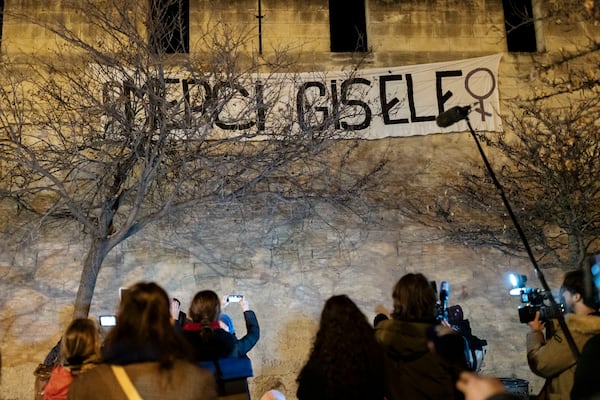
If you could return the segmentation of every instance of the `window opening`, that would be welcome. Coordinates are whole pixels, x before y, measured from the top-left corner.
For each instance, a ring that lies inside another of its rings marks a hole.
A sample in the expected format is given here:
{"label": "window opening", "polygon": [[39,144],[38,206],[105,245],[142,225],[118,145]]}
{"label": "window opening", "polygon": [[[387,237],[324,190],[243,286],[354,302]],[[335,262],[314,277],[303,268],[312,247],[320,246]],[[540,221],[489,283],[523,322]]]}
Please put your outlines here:
{"label": "window opening", "polygon": [[503,4],[507,42],[508,52],[536,52],[537,50],[533,8],[531,0],[503,0]]}
{"label": "window opening", "polygon": [[153,23],[151,27],[152,31],[151,38],[152,44],[156,49],[169,54],[189,52],[189,0],[152,0],[151,6]]}
{"label": "window opening", "polygon": [[368,48],[367,43],[366,20],[365,5],[364,0],[329,0],[330,38],[331,52],[366,52]]}

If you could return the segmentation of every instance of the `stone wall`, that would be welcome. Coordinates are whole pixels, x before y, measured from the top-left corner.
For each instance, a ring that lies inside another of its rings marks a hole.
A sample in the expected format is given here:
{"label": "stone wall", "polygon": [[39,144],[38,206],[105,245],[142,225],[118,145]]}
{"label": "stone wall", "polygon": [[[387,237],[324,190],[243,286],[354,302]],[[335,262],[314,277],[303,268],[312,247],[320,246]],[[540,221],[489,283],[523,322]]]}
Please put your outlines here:
{"label": "stone wall", "polygon": [[[141,280],[154,280],[182,301],[185,310],[196,290],[211,288],[221,295],[235,293],[247,296],[260,321],[263,335],[251,354],[256,376],[250,380],[253,397],[275,386],[294,399],[296,377],[310,349],[322,305],[329,296],[346,292],[372,320],[376,304],[390,305],[392,285],[406,272],[420,271],[436,282],[447,280],[451,285],[451,304],[461,304],[476,336],[489,341],[482,373],[505,377],[529,379],[531,392],[537,392],[543,383],[529,372],[524,351],[526,327],[517,321],[518,299],[508,296],[507,272],[514,271],[528,275],[533,286],[538,285],[526,258],[512,258],[490,248],[470,248],[444,243],[436,229],[429,230],[405,220],[395,209],[376,208],[368,223],[323,206],[319,217],[297,218],[302,212],[291,207],[275,213],[248,205],[211,206],[190,217],[172,217],[127,240],[111,252],[100,273],[91,310],[91,317],[116,311],[119,289]],[[2,367],[0,399],[31,399],[34,379],[32,371],[59,338],[71,317],[82,261],[87,250],[86,235],[76,226],[62,223],[14,233],[0,241],[0,344]],[[365,60],[369,67],[393,66],[464,58],[506,51],[501,0],[366,0],[368,40],[372,51]],[[264,49],[288,44],[299,56],[298,68],[338,69],[348,64],[349,54],[329,54],[327,2],[314,0],[262,0]],[[434,181],[437,168],[449,169],[464,153],[473,156],[475,150],[466,133],[376,141],[368,145],[375,148],[389,146],[400,175],[409,176],[412,164],[423,158],[438,161],[429,171]],[[206,23],[208,18],[223,17],[235,26],[257,29],[255,1],[226,1],[190,0],[192,27]],[[3,22],[2,53],[15,56],[20,49],[43,54],[56,44],[37,26],[20,23],[7,14]],[[499,88],[503,100],[508,100],[526,85],[532,72],[529,55],[505,54],[501,63]],[[64,15],[60,1],[30,0],[5,0],[5,9],[43,18],[62,18],[77,24],[77,15]],[[551,20],[545,28],[546,48],[556,50],[572,42],[578,28]],[[552,288],[558,287],[563,272],[550,270],[545,273]],[[243,331],[241,310],[229,309],[239,331]],[[598,35],[597,28],[585,26],[585,33]]]}
{"label": "stone wall", "polygon": [[[437,232],[412,225],[393,212],[381,212],[377,223],[364,224],[332,209],[320,209],[323,219],[314,217],[292,224],[255,215],[240,222],[241,209],[230,206],[229,210],[218,208],[204,210],[205,219],[178,219],[150,228],[114,249],[104,264],[98,280],[90,316],[115,313],[119,288],[143,280],[157,281],[172,295],[180,298],[186,310],[194,293],[201,289],[211,289],[222,295],[233,293],[246,295],[260,320],[262,332],[260,341],[250,353],[256,375],[250,381],[254,399],[270,387],[278,387],[292,399],[295,393],[295,378],[308,354],[323,302],[332,295],[344,293],[353,298],[370,320],[374,317],[374,308],[380,303],[390,308],[392,286],[404,273],[419,271],[438,283],[446,279],[451,285],[451,304],[460,304],[471,323],[474,335],[489,341],[482,372],[505,377],[516,377],[529,380],[532,390],[538,390],[541,382],[529,372],[525,357],[524,340],[528,327],[518,322],[517,311],[518,299],[508,295],[507,274],[512,271],[529,275],[534,285],[536,281],[526,260],[510,258],[490,249],[473,249],[445,244],[437,239]],[[79,267],[86,250],[86,244],[75,226],[64,225],[61,229],[38,233],[26,242],[4,241],[0,260],[1,348],[3,361],[2,382],[2,399],[24,399],[32,397],[33,369],[57,340],[70,319],[79,277]],[[240,335],[244,332],[241,310],[232,305],[227,310],[233,317]],[[559,286],[561,271],[547,271],[547,277],[554,288]]]}

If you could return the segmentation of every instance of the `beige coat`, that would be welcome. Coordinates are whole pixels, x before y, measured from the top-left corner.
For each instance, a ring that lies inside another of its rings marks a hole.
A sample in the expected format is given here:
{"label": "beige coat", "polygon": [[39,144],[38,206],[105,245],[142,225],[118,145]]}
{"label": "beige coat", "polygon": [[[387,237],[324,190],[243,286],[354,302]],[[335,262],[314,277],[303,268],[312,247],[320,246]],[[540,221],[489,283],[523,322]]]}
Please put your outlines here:
{"label": "beige coat", "polygon": [[[211,373],[190,363],[182,361],[176,361],[172,368],[167,370],[160,370],[158,362],[149,362],[125,365],[125,369],[130,379],[144,400],[217,400],[215,379]],[[68,395],[69,400],[127,400],[109,364],[102,364],[91,370],[76,377],[71,384]]]}
{"label": "beige coat", "polygon": [[[527,357],[530,368],[535,374],[547,379],[547,392],[549,400],[569,399],[573,383],[573,379],[576,362],[568,343],[562,330],[558,327],[555,334],[547,340],[542,332],[529,332],[527,336]],[[593,336],[600,333],[600,316],[567,314],[564,320],[580,352],[587,340]]]}

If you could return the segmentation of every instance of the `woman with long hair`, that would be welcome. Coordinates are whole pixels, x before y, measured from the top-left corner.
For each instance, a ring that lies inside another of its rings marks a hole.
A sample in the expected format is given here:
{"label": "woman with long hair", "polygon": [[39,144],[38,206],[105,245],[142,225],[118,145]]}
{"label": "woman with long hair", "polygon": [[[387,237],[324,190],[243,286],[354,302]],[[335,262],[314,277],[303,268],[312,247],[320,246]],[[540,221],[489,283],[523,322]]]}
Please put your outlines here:
{"label": "woman with long hair", "polygon": [[299,400],[383,400],[383,358],[381,350],[374,337],[373,330],[366,317],[349,297],[345,295],[336,295],[327,300],[322,311],[319,328],[308,361],[302,369],[297,379],[298,385],[297,396]]}
{"label": "woman with long hair", "polygon": [[188,316],[191,320],[186,323],[183,328],[183,334],[193,348],[194,357],[195,361],[211,361],[229,356],[234,352],[236,345],[236,340],[234,336],[222,329],[219,322],[219,318],[221,310],[221,302],[217,294],[211,290],[202,290],[195,294],[189,309]]}
{"label": "woman with long hair", "polygon": [[131,286],[121,301],[117,317],[117,324],[107,335],[102,352],[105,363],[78,377],[74,380],[69,393],[69,399],[127,399],[126,390],[127,382],[131,383],[140,396],[146,400],[171,398],[181,400],[213,400],[217,398],[214,378],[211,373],[189,362],[189,350],[185,341],[176,331],[172,324],[170,312],[170,302],[166,292],[154,282],[141,282]]}
{"label": "woman with long hair", "polygon": [[[399,280],[393,290],[393,306],[392,319],[382,319],[376,317],[375,336],[385,353],[386,396],[388,400],[415,399],[443,399],[450,400],[462,397],[454,385],[459,368],[467,369],[462,338],[458,336],[449,338],[458,340],[443,340],[450,345],[457,348],[432,349],[431,333],[436,331],[436,294],[431,284],[422,273],[408,273]],[[448,360],[442,354],[458,355],[456,359]]]}
{"label": "woman with long hair", "polygon": [[89,319],[79,318],[73,320],[67,328],[60,342],[60,364],[54,368],[47,384],[44,389],[43,400],[66,400],[70,385],[74,376],[86,371],[95,366],[100,358],[100,344],[98,328],[94,321]]}

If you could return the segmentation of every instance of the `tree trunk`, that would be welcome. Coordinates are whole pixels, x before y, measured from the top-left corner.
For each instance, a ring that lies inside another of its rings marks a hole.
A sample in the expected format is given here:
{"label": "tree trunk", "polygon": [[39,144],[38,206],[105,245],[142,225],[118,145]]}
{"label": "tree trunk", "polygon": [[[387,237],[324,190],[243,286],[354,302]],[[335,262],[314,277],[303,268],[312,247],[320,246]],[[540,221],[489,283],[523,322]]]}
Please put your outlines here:
{"label": "tree trunk", "polygon": [[83,265],[80,281],[75,303],[73,318],[87,318],[88,316],[98,275],[102,264],[110,249],[107,239],[92,238],[91,243]]}
{"label": "tree trunk", "polygon": [[574,229],[568,233],[568,264],[564,269],[574,269],[582,267],[583,264],[586,259],[586,249],[580,229]]}

